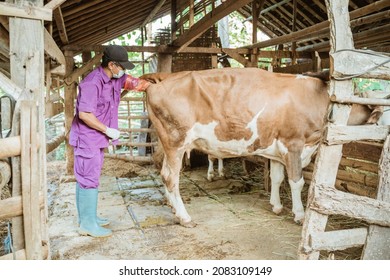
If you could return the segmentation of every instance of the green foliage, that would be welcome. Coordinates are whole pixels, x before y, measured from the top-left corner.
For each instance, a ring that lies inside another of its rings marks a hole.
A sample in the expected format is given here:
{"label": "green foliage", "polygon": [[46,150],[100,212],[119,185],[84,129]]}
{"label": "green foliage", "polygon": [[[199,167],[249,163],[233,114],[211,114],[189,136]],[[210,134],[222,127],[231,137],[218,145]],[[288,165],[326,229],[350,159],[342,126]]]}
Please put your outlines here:
{"label": "green foliage", "polygon": [[372,79],[356,78],[353,79],[356,89],[357,87],[358,92],[375,91],[388,91],[390,88],[390,81]]}

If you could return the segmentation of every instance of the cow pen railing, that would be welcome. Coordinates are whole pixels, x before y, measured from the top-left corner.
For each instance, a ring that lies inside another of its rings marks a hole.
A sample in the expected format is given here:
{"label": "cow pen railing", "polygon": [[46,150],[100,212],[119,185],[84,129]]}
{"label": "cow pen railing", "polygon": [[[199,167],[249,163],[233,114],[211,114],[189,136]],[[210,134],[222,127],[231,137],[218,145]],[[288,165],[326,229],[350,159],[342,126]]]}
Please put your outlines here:
{"label": "cow pen railing", "polygon": [[[318,259],[321,250],[330,252],[359,246],[363,246],[362,259],[390,259],[390,179],[389,175],[390,157],[390,139],[388,126],[357,126],[351,127],[346,125],[351,108],[348,104],[359,103],[374,105],[390,105],[389,101],[353,97],[352,77],[358,76],[368,78],[390,79],[389,60],[379,54],[373,53],[355,52],[348,11],[348,0],[326,0],[326,4],[330,23],[331,60],[330,67],[332,78],[329,89],[332,102],[332,116],[328,122],[323,140],[319,148],[314,166],[303,227],[302,238],[299,248],[299,259]],[[337,184],[336,179],[343,152],[343,146],[347,143],[372,140],[384,142],[379,162],[376,199],[337,190]],[[331,231],[325,231],[329,215],[341,215],[365,221],[369,224],[368,229],[364,227]]]}
{"label": "cow pen railing", "polygon": [[20,102],[20,136],[15,136],[3,139],[0,139],[0,159],[11,157],[20,157],[21,167],[21,182],[22,190],[21,195],[11,197],[6,199],[0,200],[0,220],[7,220],[22,216],[23,222],[24,248],[12,252],[3,256],[0,256],[0,260],[9,260],[16,259],[20,260],[31,259],[47,259],[49,255],[48,240],[46,240],[42,234],[47,226],[45,213],[46,195],[41,188],[40,179],[38,170],[40,167],[38,163],[38,151],[40,147],[37,125],[38,119],[36,102],[24,100]]}
{"label": "cow pen railing", "polygon": [[105,157],[119,159],[127,161],[147,163],[153,163],[153,159],[152,156],[157,145],[157,139],[151,135],[156,131],[150,127],[150,122],[146,110],[146,100],[145,93],[142,93],[142,96],[126,96],[121,98],[121,102],[119,108],[119,115],[118,117],[121,134],[122,136],[113,151],[105,153]]}

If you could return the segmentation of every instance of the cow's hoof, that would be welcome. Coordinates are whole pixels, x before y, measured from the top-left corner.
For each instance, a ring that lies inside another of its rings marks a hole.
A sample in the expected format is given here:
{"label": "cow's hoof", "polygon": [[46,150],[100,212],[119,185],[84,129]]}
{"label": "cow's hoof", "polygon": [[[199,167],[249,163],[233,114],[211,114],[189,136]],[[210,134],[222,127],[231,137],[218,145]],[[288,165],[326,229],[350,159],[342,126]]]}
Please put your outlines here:
{"label": "cow's hoof", "polygon": [[207,180],[211,182],[213,181],[214,175],[210,174],[212,175],[208,174],[207,176]]}
{"label": "cow's hoof", "polygon": [[278,215],[281,214],[282,210],[283,210],[283,206],[282,205],[280,206],[273,206],[272,211],[276,214]]}
{"label": "cow's hoof", "polygon": [[303,214],[301,215],[296,215],[294,219],[295,223],[297,223],[299,225],[303,225],[304,220],[304,216]]}
{"label": "cow's hoof", "polygon": [[188,222],[180,222],[180,224],[184,227],[188,228],[192,228],[196,227],[197,224],[192,221]]}

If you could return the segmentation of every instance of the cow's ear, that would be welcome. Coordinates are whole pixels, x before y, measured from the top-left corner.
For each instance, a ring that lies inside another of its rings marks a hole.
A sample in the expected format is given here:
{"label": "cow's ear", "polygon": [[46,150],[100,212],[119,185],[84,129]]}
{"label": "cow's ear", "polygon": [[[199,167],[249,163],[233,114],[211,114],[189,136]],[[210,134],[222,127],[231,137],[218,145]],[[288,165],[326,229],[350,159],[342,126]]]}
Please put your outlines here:
{"label": "cow's ear", "polygon": [[368,119],[366,123],[367,124],[374,124],[378,122],[380,118],[383,114],[384,109],[383,106],[376,106],[368,105],[368,106],[372,111],[369,118]]}

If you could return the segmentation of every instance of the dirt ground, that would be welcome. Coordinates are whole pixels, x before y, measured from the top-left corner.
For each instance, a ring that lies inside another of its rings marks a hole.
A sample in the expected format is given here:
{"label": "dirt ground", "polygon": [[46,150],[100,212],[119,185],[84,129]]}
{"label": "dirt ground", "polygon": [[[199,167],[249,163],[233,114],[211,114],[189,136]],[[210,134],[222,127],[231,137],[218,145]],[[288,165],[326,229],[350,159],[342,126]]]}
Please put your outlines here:
{"label": "dirt ground", "polygon": [[77,231],[74,201],[74,181],[64,175],[64,167],[62,162],[53,162],[48,164],[48,177],[50,184],[50,211],[49,226],[51,253],[52,259],[170,259],[199,260],[210,259],[214,260],[227,259],[296,259],[301,227],[295,224],[290,210],[285,210],[279,217],[272,213],[268,194],[261,188],[262,170],[254,170],[248,177],[243,174],[240,162],[234,161],[226,162],[226,178],[217,178],[212,183],[206,180],[207,166],[183,170],[181,178],[181,193],[189,213],[197,224],[196,228],[185,228],[176,223],[174,216],[165,201],[164,192],[157,170],[152,166],[142,166],[118,160],[106,159],[99,189],[99,214],[112,220],[109,226],[113,231],[112,237],[98,239],[79,235]]}
{"label": "dirt ground", "polygon": [[[262,166],[252,166],[248,175],[244,174],[240,160],[225,160],[225,178],[216,178],[212,183],[206,180],[207,166],[188,168],[182,171],[180,182],[180,190],[188,212],[197,224],[196,228],[184,228],[178,224],[171,210],[166,204],[163,187],[157,170],[152,166],[146,165],[142,166],[120,160],[106,159],[101,178],[98,211],[100,215],[109,219],[111,223],[108,227],[113,230],[113,236],[105,238],[95,238],[79,235],[77,231],[77,214],[74,202],[75,183],[73,176],[65,176],[65,161],[48,161],[47,171],[49,188],[49,220],[48,224],[50,243],[50,258],[65,260],[90,259],[113,260],[129,259],[140,260],[261,260],[290,260],[297,259],[297,251],[301,236],[301,226],[294,224],[289,189],[285,184],[281,190],[282,202],[285,208],[279,216],[274,214],[269,203],[269,193],[264,190]],[[331,255],[336,259],[358,259],[361,248]],[[329,224],[331,229],[337,228],[339,224],[350,223],[335,217]],[[330,256],[321,253],[321,258],[325,259]]]}

